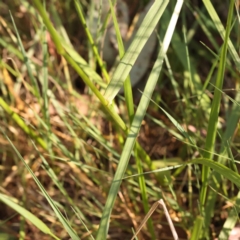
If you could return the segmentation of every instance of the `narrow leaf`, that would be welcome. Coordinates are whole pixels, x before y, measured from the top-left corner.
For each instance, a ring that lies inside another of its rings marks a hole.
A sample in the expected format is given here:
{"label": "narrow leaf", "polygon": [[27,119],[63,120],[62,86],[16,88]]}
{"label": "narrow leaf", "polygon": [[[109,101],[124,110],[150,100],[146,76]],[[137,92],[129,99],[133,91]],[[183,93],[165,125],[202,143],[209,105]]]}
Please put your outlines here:
{"label": "narrow leaf", "polygon": [[107,88],[105,93],[105,97],[110,103],[114,99],[117,94],[122,87],[124,82],[129,74],[136,60],[148,39],[152,33],[164,11],[169,1],[158,0],[154,2],[152,6],[146,15],[143,21],[141,26],[136,34],[135,38],[129,48],[120,62],[114,73],[111,81]]}

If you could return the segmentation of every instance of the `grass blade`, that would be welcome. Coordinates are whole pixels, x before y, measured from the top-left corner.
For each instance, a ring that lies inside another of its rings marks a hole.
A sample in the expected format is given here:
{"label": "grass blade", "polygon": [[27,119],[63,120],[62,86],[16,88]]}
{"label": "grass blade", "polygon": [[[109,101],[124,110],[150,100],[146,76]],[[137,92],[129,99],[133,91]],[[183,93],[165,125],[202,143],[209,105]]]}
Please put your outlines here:
{"label": "grass blade", "polygon": [[147,83],[135,115],[125,143],[119,163],[118,167],[113,180],[103,212],[98,232],[96,238],[98,240],[106,239],[107,233],[108,232],[110,215],[112,211],[116,197],[128,164],[129,159],[135,143],[142,121],[144,117],[152,95],[154,89],[156,84],[159,77],[160,72],[162,68],[164,58],[167,51],[174,31],[181,8],[184,1],[178,1],[171,19],[166,33],[164,38],[161,50],[159,52],[158,57],[154,65]]}
{"label": "grass blade", "polygon": [[16,203],[16,200],[10,197],[0,193],[0,200],[13,209],[26,219],[28,220],[40,230],[46,234],[50,235],[51,236],[56,239],[58,239],[51,231],[45,223],[44,223],[38,218],[30,212]]}
{"label": "grass blade", "polygon": [[234,205],[230,211],[229,211],[227,220],[225,222],[223,226],[223,228],[219,235],[219,238],[217,239],[221,240],[228,239],[231,231],[234,227],[239,219],[240,205],[240,192],[238,192],[237,198]]}
{"label": "grass blade", "polygon": [[[129,76],[127,76],[127,78],[125,82],[124,83],[124,90],[127,107],[128,111],[129,121],[131,123],[133,119],[134,115],[133,95],[132,93],[131,82],[131,81]],[[124,55],[125,51],[125,50],[119,27],[117,20],[117,18],[111,0],[109,0],[109,3],[112,16],[115,30],[116,34],[119,52],[120,59],[122,59]]]}
{"label": "grass blade", "polygon": [[[139,179],[139,184],[141,191],[141,193],[145,214],[147,214],[149,210],[148,198],[147,195],[146,182],[144,176],[143,174],[142,176],[143,170],[142,163],[140,157],[138,156],[138,152],[140,152],[139,147],[140,146],[136,144],[135,151],[135,156],[138,172],[140,174]],[[147,221],[146,219],[147,223],[148,229],[151,235],[151,239],[153,240],[156,239],[155,233],[154,230],[153,222],[151,218],[150,217]]]}
{"label": "grass blade", "polygon": [[213,161],[205,158],[201,158],[197,159],[191,160],[190,164],[201,164],[209,168],[211,168],[218,172],[218,173],[222,175],[226,178],[232,182],[238,187],[240,187],[240,175],[232,170],[228,168],[222,164]]}
{"label": "grass blade", "polygon": [[[215,25],[219,33],[224,41],[226,33],[224,28],[219,17],[218,16],[210,0],[203,0],[203,2],[207,10]],[[238,70],[239,72],[240,70],[240,59],[238,54],[234,47],[234,46],[230,39],[228,39],[228,43],[229,51],[234,62]]]}
{"label": "grass blade", "polygon": [[84,70],[79,66],[78,62],[70,56],[68,54],[64,48],[61,39],[59,35],[56,31],[48,17],[47,14],[39,0],[33,0],[33,1],[41,16],[43,21],[45,24],[48,30],[51,35],[53,41],[59,54],[63,56],[66,60],[74,69],[79,75],[90,89],[92,90],[95,95],[100,101],[105,109],[108,113],[114,120],[119,127],[125,131],[127,130],[126,124],[123,121],[120,117],[115,111],[113,106],[106,100],[97,88],[90,79],[89,77]]}
{"label": "grass blade", "polygon": [[9,138],[5,135],[4,131],[3,133],[11,145],[13,149],[19,158],[23,163],[26,168],[32,176],[35,182],[36,183],[46,199],[54,211],[56,215],[66,230],[73,240],[78,240],[80,239],[76,234],[75,232],[69,224],[68,222],[62,214],[52,199],[46,191],[40,182],[31,169],[25,161],[21,155],[15,147]]}
{"label": "grass blade", "polygon": [[74,0],[75,7],[81,22],[84,27],[84,29],[88,38],[88,40],[95,56],[102,72],[102,73],[108,83],[110,81],[109,76],[107,72],[103,62],[101,58],[96,45],[93,38],[91,33],[88,27],[87,26],[86,20],[85,20],[81,5],[80,4],[78,0]]}
{"label": "grass blade", "polygon": [[152,33],[163,13],[169,1],[164,1],[160,0],[154,2],[152,6],[146,15],[141,25],[141,26],[136,34],[135,38],[119,64],[113,75],[112,79],[106,90],[105,95],[106,99],[110,102],[114,99],[117,94],[122,87],[124,82],[129,74],[139,54],[147,41],[147,40]]}
{"label": "grass blade", "polygon": [[[214,91],[214,95],[213,102],[211,108],[210,118],[209,121],[207,133],[205,148],[206,151],[203,153],[203,157],[208,159],[212,159],[212,154],[214,151],[215,142],[217,130],[218,116],[220,107],[220,103],[222,94],[218,89],[222,90],[223,83],[226,63],[228,44],[229,37],[231,28],[231,24],[233,13],[234,5],[234,1],[232,0],[230,4],[228,17],[226,31],[225,38],[223,46],[221,53],[220,61],[216,82],[216,87]],[[207,186],[209,174],[209,169],[208,167],[204,167],[202,173],[202,179],[203,185],[201,189],[200,198],[201,208],[202,206],[202,209],[205,204],[207,190]]]}

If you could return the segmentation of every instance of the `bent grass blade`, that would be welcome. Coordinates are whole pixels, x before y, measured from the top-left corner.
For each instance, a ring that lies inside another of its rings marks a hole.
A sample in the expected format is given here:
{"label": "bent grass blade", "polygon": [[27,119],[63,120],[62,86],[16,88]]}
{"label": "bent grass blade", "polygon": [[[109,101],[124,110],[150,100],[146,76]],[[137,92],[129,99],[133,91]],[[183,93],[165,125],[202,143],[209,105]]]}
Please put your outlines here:
{"label": "bent grass blade", "polygon": [[179,0],[176,5],[170,21],[169,26],[165,35],[162,46],[160,50],[156,61],[154,65],[144,91],[143,95],[141,99],[135,115],[126,141],[120,159],[117,170],[114,177],[103,212],[99,228],[97,233],[96,240],[106,239],[108,231],[109,225],[110,216],[114,205],[115,200],[123,178],[133,149],[144,117],[150,101],[152,95],[162,69],[163,61],[171,41],[174,30],[183,4],[183,0]]}
{"label": "bent grass blade", "polygon": [[155,1],[150,9],[146,15],[132,43],[121,60],[113,75],[112,79],[105,92],[104,96],[110,103],[113,100],[122,87],[124,82],[129,74],[136,60],[147,41],[156,26],[164,11],[169,1]]}

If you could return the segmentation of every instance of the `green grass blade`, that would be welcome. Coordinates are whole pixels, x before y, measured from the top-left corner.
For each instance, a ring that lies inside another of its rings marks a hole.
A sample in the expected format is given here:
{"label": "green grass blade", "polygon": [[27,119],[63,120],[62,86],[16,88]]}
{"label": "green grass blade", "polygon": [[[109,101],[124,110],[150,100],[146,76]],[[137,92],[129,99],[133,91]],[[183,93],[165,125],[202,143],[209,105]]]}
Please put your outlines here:
{"label": "green grass blade", "polygon": [[[234,105],[233,105],[231,113],[229,114],[229,118],[227,119],[226,130],[224,133],[221,146],[219,158],[218,156],[218,162],[222,164],[226,164],[226,160],[228,156],[228,151],[226,151],[226,146],[231,143],[227,143],[232,141],[232,136],[233,136],[238,124],[239,118],[240,106],[236,103],[240,102],[240,92],[238,92],[235,101]],[[213,216],[214,207],[216,199],[217,192],[220,187],[221,181],[222,181],[221,177],[217,172],[213,172],[212,177],[213,178],[217,180],[212,182],[211,186],[215,191],[210,190],[208,195],[207,198],[207,203],[206,207],[208,210],[205,215],[205,222],[206,226],[209,226],[211,219],[212,214]]]}
{"label": "green grass blade", "polygon": [[152,95],[154,89],[158,80],[160,72],[162,68],[164,58],[169,46],[177,21],[183,2],[184,1],[178,1],[171,19],[166,33],[163,42],[162,47],[159,52],[158,57],[154,65],[147,83],[142,97],[139,104],[126,140],[118,166],[113,180],[103,212],[98,232],[97,233],[96,240],[101,240],[106,238],[108,232],[110,216],[113,208],[116,197],[127,167],[129,159],[138,135],[142,121],[144,117]]}
{"label": "green grass blade", "polygon": [[106,99],[110,102],[114,99],[117,94],[122,87],[124,82],[129,74],[139,54],[147,41],[147,40],[152,33],[163,13],[169,1],[164,1],[160,0],[154,2],[152,6],[146,15],[132,43],[118,65],[114,73],[111,81],[106,90],[105,95]]}
{"label": "green grass blade", "polygon": [[39,188],[50,205],[55,213],[57,217],[64,227],[73,240],[78,240],[80,239],[72,228],[68,222],[62,214],[52,199],[46,191],[44,187],[43,187],[41,183],[35,175],[31,169],[25,161],[19,152],[15,147],[11,141],[5,133],[3,131],[3,133],[17,155],[22,162],[33,178],[35,182]]}
{"label": "green grass blade", "polygon": [[223,226],[222,230],[219,235],[219,240],[229,239],[229,235],[232,230],[235,226],[238,220],[239,220],[240,206],[240,192],[239,190],[235,203],[230,211],[229,210],[228,217],[225,222]]}
{"label": "green grass blade", "polygon": [[91,80],[97,83],[103,88],[105,89],[107,87],[106,83],[104,83],[102,78],[95,72],[81,56],[77,53],[75,49],[74,49],[66,43],[63,40],[62,44],[67,53],[71,56],[72,60],[73,58],[81,68],[87,75]]}
{"label": "green grass blade", "polygon": [[100,101],[102,104],[104,108],[108,113],[114,120],[119,127],[125,131],[127,130],[126,124],[125,124],[121,118],[116,112],[113,105],[108,102],[103,96],[94,84],[90,79],[88,75],[86,74],[85,69],[82,69],[76,61],[75,59],[74,59],[67,53],[62,44],[61,38],[60,37],[53,26],[47,15],[47,14],[39,0],[33,0],[33,2],[38,10],[41,16],[43,21],[47,28],[57,49],[59,54],[63,56],[66,60],[74,69],[79,75],[90,89],[92,90],[95,95]]}
{"label": "green grass blade", "polygon": [[13,23],[13,25],[17,36],[18,42],[18,46],[19,44],[22,53],[24,57],[24,61],[26,65],[31,82],[33,86],[34,91],[34,95],[40,100],[40,92],[37,81],[34,76],[31,68],[29,59],[25,51],[19,34],[17,28],[15,24],[15,22],[11,13],[10,14],[11,19]]}
{"label": "green grass blade", "polygon": [[[134,111],[133,96],[132,92],[130,76],[128,75],[125,82],[124,83],[124,93],[126,101],[128,111],[129,121],[131,123],[133,119],[134,115]],[[118,44],[119,54],[121,60],[124,56],[125,50],[119,27],[117,20],[117,18],[111,0],[108,0],[110,5],[111,13],[113,20],[115,30]]]}
{"label": "green grass blade", "polygon": [[199,238],[200,235],[201,237],[202,226],[204,221],[203,217],[199,216],[198,216],[195,221],[194,224],[194,231],[192,232],[190,240],[194,240]]}
{"label": "green grass blade", "polygon": [[[140,157],[138,156],[138,152],[140,152],[139,145],[136,144],[135,151],[135,157],[138,171],[139,177],[139,185],[140,187],[143,204],[145,214],[147,214],[148,213],[150,208],[149,208],[147,192],[146,186],[146,182],[144,176],[143,174],[142,176],[143,170],[142,163]],[[151,218],[149,218],[147,222],[148,229],[151,235],[151,239],[153,240],[156,239],[155,233],[154,230],[153,222]]]}
{"label": "green grass blade", "polygon": [[209,168],[211,168],[223,176],[228,179],[238,187],[240,187],[240,175],[237,173],[228,168],[222,164],[213,161],[205,158],[201,158],[197,159],[191,160],[190,164],[201,164]]}
{"label": "green grass blade", "polygon": [[8,50],[9,52],[15,54],[13,55],[17,57],[22,61],[24,60],[24,56],[23,55],[19,50],[14,47],[9,43],[4,40],[5,39],[0,38],[0,44],[3,48]]}
{"label": "green grass blade", "polygon": [[[206,151],[203,153],[203,157],[208,159],[212,159],[212,154],[214,151],[215,142],[217,130],[218,116],[220,107],[220,103],[222,94],[218,89],[222,90],[223,83],[226,63],[227,54],[229,37],[231,28],[231,24],[233,13],[234,5],[234,1],[232,0],[230,4],[228,17],[226,31],[225,38],[223,46],[221,53],[220,61],[216,82],[216,87],[214,91],[214,96],[211,108],[210,116],[207,133],[205,148]],[[203,207],[205,203],[207,190],[207,186],[209,174],[209,168],[207,167],[203,167],[202,174],[202,179],[203,185],[201,189],[200,198],[201,207]]]}
{"label": "green grass blade", "polygon": [[240,187],[240,175],[227,167],[221,163],[215,162],[211,159],[199,158],[195,159],[193,159],[185,163],[173,166],[171,166],[159,169],[153,171],[145,172],[142,174],[136,174],[131,176],[125,177],[123,178],[126,179],[127,179],[131,177],[137,177],[141,175],[144,175],[152,173],[168,171],[182,167],[183,167],[190,164],[200,164],[208,167],[212,169],[220,174],[233,183],[238,187]]}
{"label": "green grass blade", "polygon": [[51,235],[53,238],[58,239],[51,231],[46,224],[30,212],[21,206],[17,203],[16,204],[16,199],[10,197],[0,193],[0,200],[13,209],[26,219],[28,220],[40,230],[46,234]]}
{"label": "green grass blade", "polygon": [[[224,41],[225,41],[225,37],[226,33],[224,28],[219,17],[218,16],[210,0],[203,0],[203,2],[207,10],[215,25],[219,33]],[[229,51],[234,62],[238,70],[239,72],[240,70],[240,59],[238,54],[234,47],[234,46],[230,39],[228,39],[228,43]]]}
{"label": "green grass blade", "polygon": [[37,134],[36,133],[35,131],[28,127],[28,126],[17,113],[13,112],[6,102],[0,97],[0,105],[11,117],[23,131],[37,142],[42,148],[46,150],[47,149],[47,145],[45,141]]}
{"label": "green grass blade", "polygon": [[88,38],[88,40],[99,65],[103,75],[108,83],[109,83],[110,79],[105,67],[105,66],[99,54],[98,49],[95,43],[91,33],[87,26],[87,25],[82,9],[81,5],[78,0],[74,0],[75,7],[78,14],[79,18],[81,22],[84,27],[84,29]]}

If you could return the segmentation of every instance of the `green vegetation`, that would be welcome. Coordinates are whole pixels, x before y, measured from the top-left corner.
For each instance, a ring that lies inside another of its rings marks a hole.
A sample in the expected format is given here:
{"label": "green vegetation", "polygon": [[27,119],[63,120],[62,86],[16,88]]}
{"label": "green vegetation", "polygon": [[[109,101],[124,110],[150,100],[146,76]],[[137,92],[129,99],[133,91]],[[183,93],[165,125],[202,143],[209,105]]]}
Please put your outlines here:
{"label": "green vegetation", "polygon": [[[153,1],[153,5],[147,12],[128,49],[121,33],[122,26],[114,9],[115,1],[109,1],[110,7],[106,15],[100,17],[105,1],[99,1],[96,37],[90,27],[91,18],[95,17],[96,1],[68,1],[12,0],[7,5],[4,1],[0,3],[0,147],[0,196],[1,212],[0,239],[132,239],[170,239],[178,233],[179,239],[228,239],[231,231],[239,221],[240,203],[239,147],[240,133],[239,125],[240,105],[239,77],[240,61],[238,50],[240,42],[240,20],[237,1],[223,2],[204,0],[197,5],[190,1]],[[147,82],[144,88],[139,85],[132,89],[129,73],[138,63],[138,57],[153,32],[158,39],[156,48],[148,71],[140,82]],[[104,60],[100,45],[106,36],[108,21],[112,21],[117,47],[116,63],[109,66]],[[148,0],[125,1],[129,11],[130,20],[147,6]],[[124,97],[118,93],[124,89]]]}

